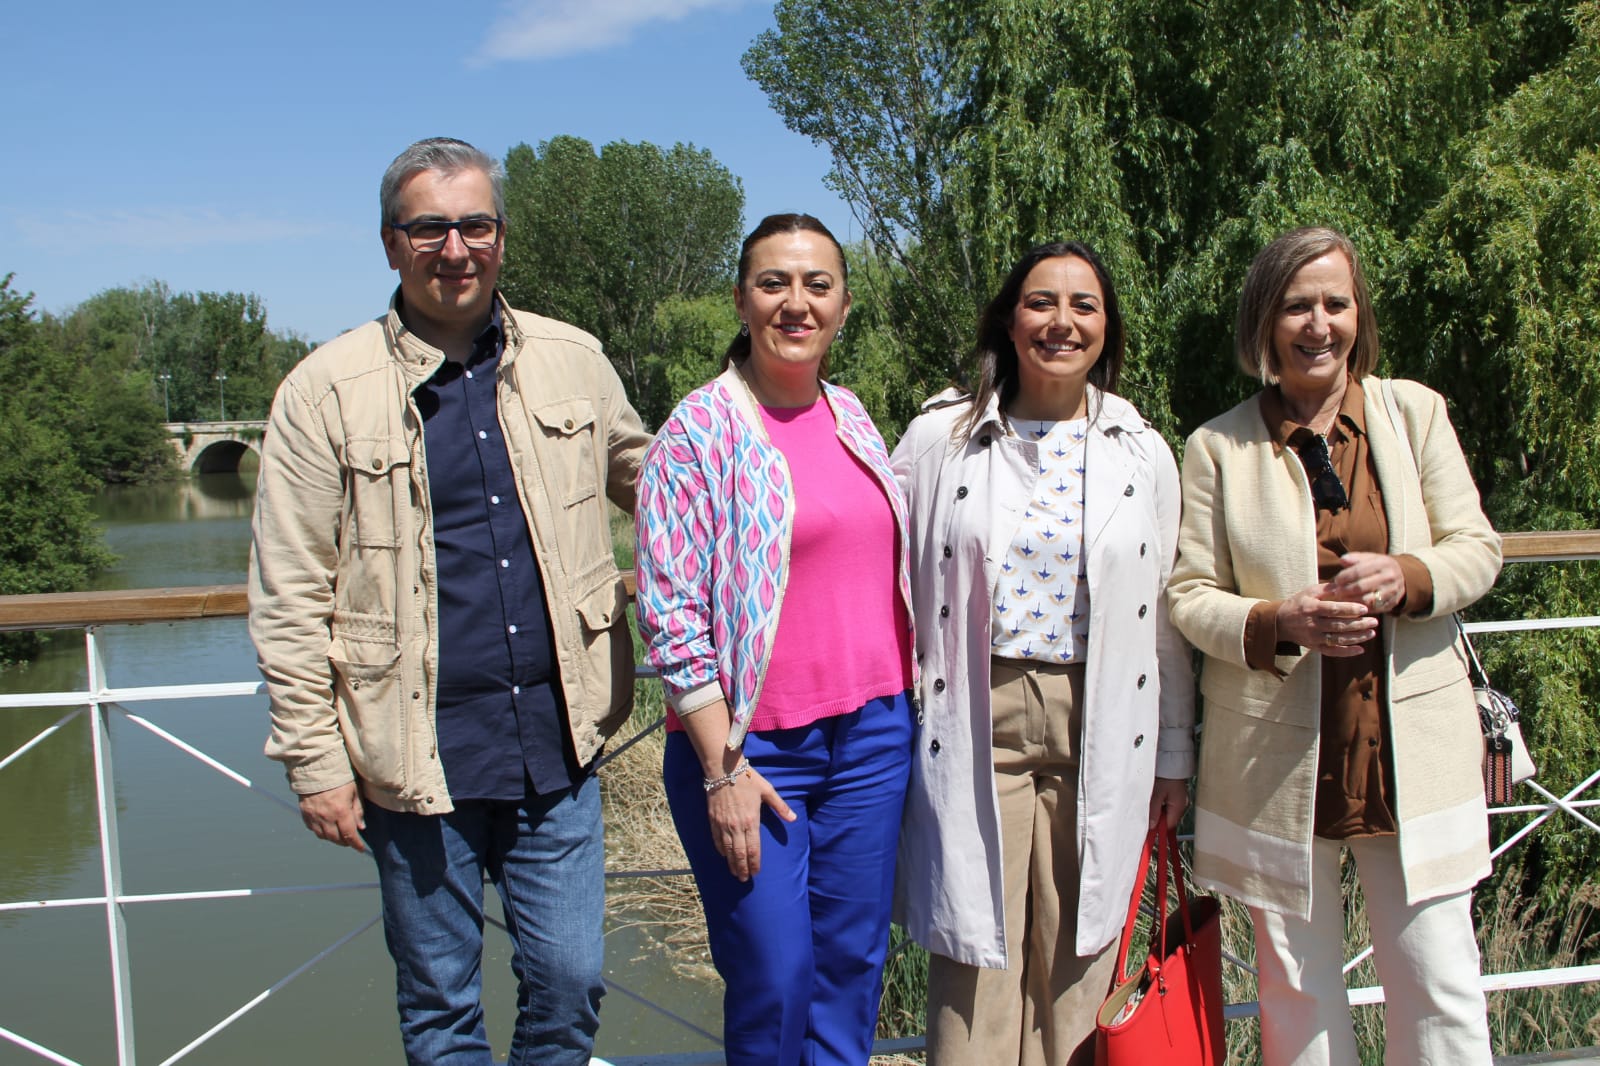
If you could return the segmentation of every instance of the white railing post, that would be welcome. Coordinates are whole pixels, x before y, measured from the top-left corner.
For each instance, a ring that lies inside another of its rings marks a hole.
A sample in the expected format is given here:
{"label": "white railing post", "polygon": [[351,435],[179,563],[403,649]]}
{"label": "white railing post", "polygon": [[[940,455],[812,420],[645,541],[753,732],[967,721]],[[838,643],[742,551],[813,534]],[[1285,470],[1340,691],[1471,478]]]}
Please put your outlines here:
{"label": "white railing post", "polygon": [[104,663],[96,637],[96,628],[90,625],[85,632],[93,755],[96,773],[99,832],[119,1066],[134,1066],[136,1060],[132,1000],[131,970],[127,946],[126,920],[121,901],[123,887],[112,757],[109,734],[110,706],[101,700],[107,688]]}

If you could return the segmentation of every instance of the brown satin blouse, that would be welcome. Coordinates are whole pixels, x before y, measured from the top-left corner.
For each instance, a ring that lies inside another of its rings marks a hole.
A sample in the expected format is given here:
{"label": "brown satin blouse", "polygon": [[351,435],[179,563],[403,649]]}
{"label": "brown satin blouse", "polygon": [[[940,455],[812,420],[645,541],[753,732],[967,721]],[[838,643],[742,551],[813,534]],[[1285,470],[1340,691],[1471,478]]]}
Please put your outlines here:
{"label": "brown satin blouse", "polygon": [[[1335,839],[1394,834],[1396,825],[1393,812],[1394,772],[1390,744],[1382,639],[1376,637],[1364,644],[1361,656],[1347,658],[1323,657],[1318,771],[1313,830],[1320,837]],[[1364,391],[1352,378],[1326,440],[1332,465],[1344,487],[1350,506],[1333,511],[1318,506],[1316,524],[1319,580],[1328,581],[1340,571],[1340,557],[1349,551],[1388,552],[1388,530],[1383,498],[1366,435]],[[1277,639],[1276,613],[1281,601],[1258,603],[1251,611],[1245,630],[1246,659],[1251,668],[1274,670],[1274,654],[1303,654],[1304,648]],[[1313,430],[1290,419],[1279,387],[1271,385],[1260,394],[1261,413],[1276,447],[1296,450],[1313,437]],[[1424,613],[1432,606],[1432,583],[1426,567],[1412,555],[1395,556],[1405,576],[1406,595],[1390,614]]]}

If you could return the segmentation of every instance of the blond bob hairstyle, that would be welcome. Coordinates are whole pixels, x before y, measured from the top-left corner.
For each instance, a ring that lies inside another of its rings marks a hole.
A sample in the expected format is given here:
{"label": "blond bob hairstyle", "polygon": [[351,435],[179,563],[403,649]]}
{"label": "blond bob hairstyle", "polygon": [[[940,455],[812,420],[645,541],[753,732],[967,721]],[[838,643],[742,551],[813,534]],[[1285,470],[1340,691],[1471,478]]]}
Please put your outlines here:
{"label": "blond bob hairstyle", "polygon": [[1334,251],[1342,252],[1351,266],[1355,302],[1358,313],[1356,337],[1348,371],[1357,381],[1375,372],[1379,357],[1379,333],[1360,259],[1348,237],[1336,230],[1324,227],[1302,227],[1281,234],[1262,249],[1251,263],[1241,292],[1236,321],[1235,354],[1242,372],[1271,385],[1278,381],[1278,363],[1273,347],[1273,331],[1285,294],[1295,274],[1308,263]]}

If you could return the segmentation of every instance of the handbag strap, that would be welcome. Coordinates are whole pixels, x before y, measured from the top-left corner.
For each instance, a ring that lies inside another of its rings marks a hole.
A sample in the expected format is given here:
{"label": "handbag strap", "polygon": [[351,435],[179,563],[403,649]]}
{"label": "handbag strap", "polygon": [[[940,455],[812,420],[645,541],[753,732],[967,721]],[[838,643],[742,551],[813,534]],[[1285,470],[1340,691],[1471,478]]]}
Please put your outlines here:
{"label": "handbag strap", "polygon": [[1191,916],[1182,872],[1175,827],[1167,826],[1163,815],[1159,825],[1149,831],[1142,846],[1138,877],[1133,887],[1128,912],[1119,946],[1117,961],[1112,987],[1128,979],[1127,961],[1137,921],[1144,886],[1148,878],[1152,850],[1157,849],[1157,900],[1151,941],[1159,949],[1149,953],[1159,971],[1160,962],[1167,957],[1167,889],[1170,871],[1185,934],[1185,943],[1192,945],[1194,941]]}
{"label": "handbag strap", "polygon": [[1459,613],[1455,613],[1452,617],[1456,625],[1460,641],[1465,650],[1471,665],[1474,676],[1473,680],[1476,687],[1488,688],[1492,687],[1487,674],[1476,653]]}

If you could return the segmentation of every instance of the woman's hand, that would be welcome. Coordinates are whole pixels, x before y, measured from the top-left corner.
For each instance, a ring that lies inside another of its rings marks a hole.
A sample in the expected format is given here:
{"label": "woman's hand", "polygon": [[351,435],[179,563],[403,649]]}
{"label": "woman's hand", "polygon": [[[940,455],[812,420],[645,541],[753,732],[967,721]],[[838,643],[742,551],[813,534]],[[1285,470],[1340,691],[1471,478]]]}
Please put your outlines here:
{"label": "woman's hand", "polygon": [[717,850],[728,862],[730,873],[742,883],[760,871],[760,822],[762,807],[767,805],[784,821],[793,822],[796,816],[784,800],[764,777],[752,767],[737,776],[732,784],[719,787],[707,794],[707,805],[712,839]]}
{"label": "woman's hand", "polygon": [[1150,804],[1148,828],[1153,829],[1159,824],[1164,808],[1166,826],[1175,829],[1188,804],[1188,788],[1186,779],[1175,779],[1155,778]]}
{"label": "woman's hand", "polygon": [[1342,570],[1329,583],[1330,594],[1335,598],[1365,604],[1376,614],[1385,614],[1404,601],[1406,594],[1406,583],[1403,570],[1395,557],[1386,554],[1362,552],[1350,552],[1341,557]]}
{"label": "woman's hand", "polygon": [[1367,605],[1359,600],[1339,598],[1330,583],[1309,586],[1281,602],[1276,616],[1278,637],[1329,657],[1353,657],[1362,654],[1362,646],[1378,633],[1378,619],[1370,614]]}

